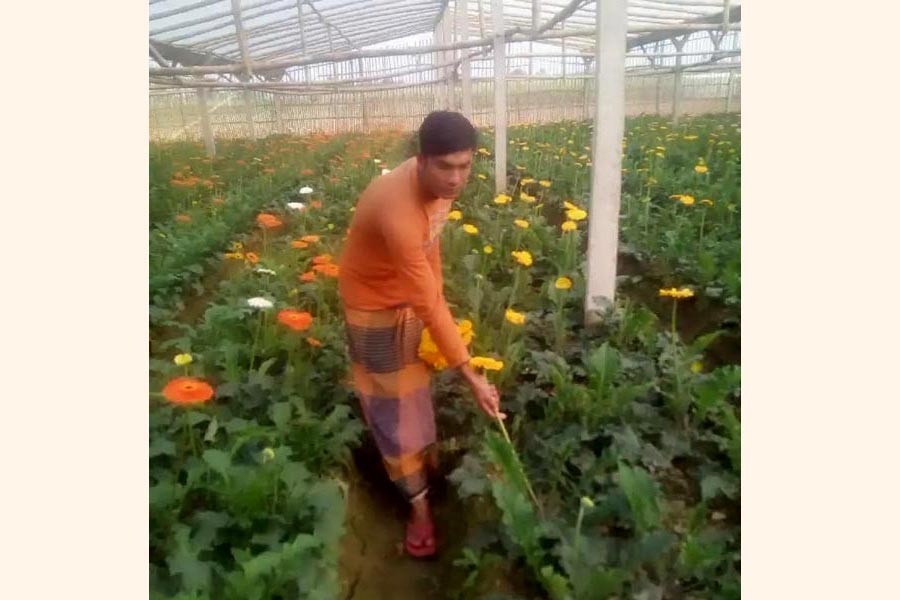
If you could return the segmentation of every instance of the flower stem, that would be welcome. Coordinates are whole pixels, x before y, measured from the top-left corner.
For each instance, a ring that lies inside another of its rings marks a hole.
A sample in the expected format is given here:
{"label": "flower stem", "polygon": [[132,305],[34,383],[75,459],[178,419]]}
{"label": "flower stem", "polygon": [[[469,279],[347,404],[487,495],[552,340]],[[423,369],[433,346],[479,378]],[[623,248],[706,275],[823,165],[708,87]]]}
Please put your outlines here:
{"label": "flower stem", "polygon": [[255,358],[259,335],[262,328],[262,314],[260,314],[258,318],[256,331],[255,331],[253,343],[251,347],[251,356],[249,370],[252,371],[254,366]]}
{"label": "flower stem", "polygon": [[673,344],[676,338],[676,323],[677,303],[677,299],[673,299],[673,305],[671,321],[671,329]]}
{"label": "flower stem", "polygon": [[584,504],[580,503],[579,512],[577,518],[575,530],[574,542],[573,544],[576,557],[578,556],[580,543],[580,533],[583,519],[584,511]]}
{"label": "flower stem", "polygon": [[[539,511],[543,516],[543,511],[541,506],[524,471],[522,467],[522,473],[527,490],[532,500]],[[506,429],[502,419],[498,415],[495,419],[499,426],[507,443],[509,444],[516,456],[521,468],[521,462],[518,458],[518,454],[516,453],[515,448]]]}

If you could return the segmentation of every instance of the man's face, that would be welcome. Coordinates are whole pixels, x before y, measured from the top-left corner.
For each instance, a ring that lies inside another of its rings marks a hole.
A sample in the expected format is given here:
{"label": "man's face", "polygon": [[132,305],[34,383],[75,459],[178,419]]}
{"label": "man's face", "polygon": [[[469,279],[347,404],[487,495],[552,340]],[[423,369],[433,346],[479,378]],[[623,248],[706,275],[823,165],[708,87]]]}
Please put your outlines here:
{"label": "man's face", "polygon": [[432,194],[440,198],[457,199],[462,192],[468,180],[470,174],[474,152],[470,149],[439,156],[433,156],[425,157],[421,155],[417,157],[420,179],[427,190]]}

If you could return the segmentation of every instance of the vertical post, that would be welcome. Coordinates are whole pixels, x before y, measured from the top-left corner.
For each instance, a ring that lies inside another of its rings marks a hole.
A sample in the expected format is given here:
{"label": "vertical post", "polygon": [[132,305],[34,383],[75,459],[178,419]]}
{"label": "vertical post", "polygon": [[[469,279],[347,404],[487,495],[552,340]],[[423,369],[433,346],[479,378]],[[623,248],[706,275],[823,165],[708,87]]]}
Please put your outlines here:
{"label": "vertical post", "polygon": [[[447,105],[449,110],[456,110],[456,102],[455,69],[448,64],[443,70],[446,82],[447,98]],[[446,12],[442,20],[442,24],[444,33],[444,44],[451,44],[454,42],[452,29],[453,23],[452,15]],[[455,51],[449,50],[443,53],[443,63],[451,63],[455,57]]]}
{"label": "vertical post", "polygon": [[180,90],[178,94],[179,104],[179,109],[181,120],[181,129],[182,135],[187,135],[187,124],[184,112],[184,92]]}
{"label": "vertical post", "polygon": [[[443,81],[444,70],[440,67],[433,70],[435,82],[434,94],[435,100],[435,110],[441,110],[446,108],[445,94],[446,90]],[[440,46],[444,45],[444,30],[441,22],[435,25],[434,34],[435,45]],[[436,66],[443,62],[443,51],[437,51],[433,53],[433,64]]]}
{"label": "vertical post", "polygon": [[[564,83],[567,76],[567,69],[566,46],[566,39],[564,36],[561,40],[562,62],[562,79]],[[561,29],[565,31],[565,18],[561,22]]]}
{"label": "vertical post", "polygon": [[[304,0],[297,0],[298,22],[300,31],[301,47],[301,52],[305,57],[306,53],[306,46],[304,22],[303,9]],[[308,83],[310,80],[310,76],[309,65],[304,65],[303,69],[304,75],[304,81]]]}
{"label": "vertical post", "polygon": [[673,38],[672,40],[676,50],[676,63],[674,75],[672,116],[673,126],[677,127],[679,123],[681,109],[682,83],[682,51],[684,47],[685,38]]}
{"label": "vertical post", "polygon": [[243,91],[243,99],[249,134],[249,138],[255,140],[257,139],[253,115],[253,91],[246,87]]}
{"label": "vertical post", "polygon": [[201,115],[201,124],[206,150],[209,157],[215,157],[216,153],[215,141],[213,135],[209,115],[207,97],[208,92],[206,88],[197,88],[200,103]]}
{"label": "vertical post", "polygon": [[285,133],[284,126],[281,114],[280,106],[281,102],[281,94],[272,92],[273,104],[275,123],[275,132],[279,134]]}
{"label": "vertical post", "polygon": [[725,111],[726,113],[731,112],[732,103],[733,99],[733,79],[734,71],[730,69],[728,78]]}
{"label": "vertical post", "polygon": [[[471,69],[470,60],[467,58],[468,54],[468,49],[461,49],[461,56],[462,58],[460,66],[462,85],[462,112],[470,121],[474,121],[473,107],[472,102]],[[469,40],[468,0],[458,0],[458,28],[461,40],[464,42]]]}
{"label": "vertical post", "polygon": [[494,72],[495,100],[494,104],[495,116],[495,193],[499,194],[506,190],[507,182],[507,121],[506,58],[504,29],[503,0],[491,0],[491,8],[494,39]]}
{"label": "vertical post", "polygon": [[583,57],[585,69],[585,76],[582,80],[583,84],[582,109],[582,119],[588,119],[590,115],[589,110],[589,78],[587,77],[590,73],[591,63],[593,59],[588,57]]}
{"label": "vertical post", "polygon": [[[369,125],[368,118],[368,111],[365,92],[358,94],[360,99],[362,116],[362,124],[363,130],[368,130]],[[364,74],[362,58],[358,58],[357,61],[358,77],[362,78]]]}
{"label": "vertical post", "polygon": [[621,185],[622,141],[624,133],[625,105],[625,62],[627,23],[626,0],[605,0],[598,4],[596,13],[597,35],[595,60],[597,88],[592,163],[591,201],[588,237],[587,278],[585,305],[585,324],[596,325],[602,319],[602,311],[614,303],[615,293]]}

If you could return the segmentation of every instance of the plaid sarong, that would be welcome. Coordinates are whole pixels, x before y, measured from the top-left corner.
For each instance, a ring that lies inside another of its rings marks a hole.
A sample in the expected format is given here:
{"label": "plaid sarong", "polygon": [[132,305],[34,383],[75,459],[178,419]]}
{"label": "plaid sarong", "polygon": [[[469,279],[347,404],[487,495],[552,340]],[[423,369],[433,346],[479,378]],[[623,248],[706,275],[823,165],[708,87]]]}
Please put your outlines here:
{"label": "plaid sarong", "polygon": [[434,409],[431,394],[431,369],[417,356],[424,325],[409,307],[376,311],[345,310],[353,383],[364,417],[377,445],[389,477],[409,499],[427,490],[427,471],[436,467],[437,454]]}

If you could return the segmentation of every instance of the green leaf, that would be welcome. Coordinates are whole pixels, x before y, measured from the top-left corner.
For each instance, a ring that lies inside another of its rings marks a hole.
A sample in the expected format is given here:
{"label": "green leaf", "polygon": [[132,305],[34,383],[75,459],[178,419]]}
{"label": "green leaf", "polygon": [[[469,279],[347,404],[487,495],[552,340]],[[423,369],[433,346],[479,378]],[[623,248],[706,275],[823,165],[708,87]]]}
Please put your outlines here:
{"label": "green leaf", "polygon": [[739,481],[725,473],[714,473],[703,477],[701,481],[701,493],[703,501],[707,501],[713,499],[722,493],[729,498],[735,498],[739,491]]}
{"label": "green leaf", "polygon": [[208,449],[203,452],[203,460],[212,470],[220,474],[227,480],[229,477],[229,472],[231,468],[231,459],[229,454],[217,449]]}
{"label": "green leaf", "polygon": [[216,417],[212,418],[203,439],[207,442],[211,443],[215,441],[215,437],[217,433],[219,425]]}
{"label": "green leaf", "polygon": [[194,538],[194,544],[201,548],[207,548],[212,545],[219,529],[223,528],[228,525],[231,520],[227,513],[208,511],[201,511],[192,516],[192,520],[197,529]]}
{"label": "green leaf", "polygon": [[273,422],[278,430],[284,432],[289,428],[289,424],[292,413],[292,405],[288,402],[280,402],[272,405],[271,408],[271,417]]}
{"label": "green leaf", "polygon": [[463,458],[461,464],[447,477],[450,481],[458,486],[458,494],[460,498],[466,498],[472,496],[479,496],[485,494],[488,490],[488,486],[489,482],[486,477],[484,472],[484,468],[480,461],[474,456],[470,454],[466,454]]}
{"label": "green leaf", "polygon": [[658,527],[661,517],[657,499],[658,493],[656,483],[646,471],[639,467],[630,467],[620,461],[618,468],[619,485],[628,500],[636,526],[639,531],[648,531]]}
{"label": "green leaf", "polygon": [[585,600],[605,600],[621,593],[623,585],[630,577],[625,571],[615,568],[603,569],[605,568],[598,568],[592,570],[585,586],[578,598]]}
{"label": "green leaf", "polygon": [[569,594],[569,584],[567,579],[558,573],[549,565],[544,565],[540,571],[540,578],[544,587],[554,600],[563,600],[567,598]]}
{"label": "green leaf", "polygon": [[190,528],[184,525],[176,525],[174,537],[175,545],[174,551],[167,558],[167,564],[171,573],[181,577],[181,587],[187,592],[206,591],[210,588],[211,574],[210,563],[202,561],[198,558],[199,550],[193,547],[190,540]]}
{"label": "green leaf", "polygon": [[149,452],[149,456],[151,459],[157,456],[165,455],[176,456],[176,447],[173,441],[167,438],[157,437],[150,443]]}

